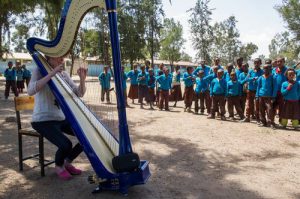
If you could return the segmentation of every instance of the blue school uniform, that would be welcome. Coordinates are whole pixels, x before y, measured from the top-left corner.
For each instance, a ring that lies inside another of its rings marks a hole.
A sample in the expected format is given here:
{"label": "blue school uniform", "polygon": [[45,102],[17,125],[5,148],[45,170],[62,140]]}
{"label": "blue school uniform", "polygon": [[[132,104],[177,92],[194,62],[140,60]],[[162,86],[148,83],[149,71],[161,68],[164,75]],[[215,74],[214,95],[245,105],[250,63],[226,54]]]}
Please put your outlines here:
{"label": "blue school uniform", "polygon": [[296,71],[296,81],[300,81],[300,69]]}
{"label": "blue school uniform", "polygon": [[287,81],[283,83],[281,88],[281,92],[283,96],[284,99],[286,100],[290,100],[295,101],[299,100],[300,96],[300,82],[297,82],[297,80],[293,86],[292,86],[291,90],[289,90],[287,89],[289,84],[289,82]]}
{"label": "blue school uniform", "polygon": [[[138,84],[141,85],[147,85],[148,73],[146,72],[140,72],[138,75]],[[144,77],[144,79],[140,79],[143,77]]]}
{"label": "blue school uniform", "polygon": [[256,97],[268,97],[275,98],[277,94],[277,84],[276,79],[273,75],[269,75],[266,79],[264,75],[258,79],[257,85],[258,84],[256,93]]}
{"label": "blue school uniform", "polygon": [[122,84],[123,90],[126,90],[127,86],[127,82],[126,84],[127,80],[127,75],[124,71],[122,74]]}
{"label": "blue school uniform", "polygon": [[233,81],[231,80],[227,82],[227,90],[226,94],[228,97],[235,96],[241,96],[241,87],[239,82],[237,81]]}
{"label": "blue school uniform", "polygon": [[24,79],[29,78],[32,76],[32,75],[30,70],[26,69],[24,69],[23,72],[23,78],[26,78]]}
{"label": "blue school uniform", "polygon": [[186,71],[183,76],[183,80],[186,87],[190,87],[194,85],[194,81],[188,77],[196,77],[192,74],[188,74]]}
{"label": "blue school uniform", "polygon": [[209,85],[207,81],[202,78],[197,77],[196,80],[196,84],[195,93],[198,94],[203,93],[209,90]]}
{"label": "blue school uniform", "polygon": [[242,74],[244,71],[240,68],[241,69],[237,68],[235,70],[236,74],[236,78],[237,77],[241,76],[239,75]]}
{"label": "blue school uniform", "polygon": [[110,82],[111,78],[111,74],[109,71],[106,75],[103,71],[99,76],[99,78],[98,76],[101,85],[103,89],[110,89]]}
{"label": "blue school uniform", "polygon": [[285,73],[288,68],[285,65],[282,71],[280,71],[279,72],[278,67],[273,69],[272,72],[272,73],[274,76],[276,80],[277,87],[275,88],[277,89],[276,92],[280,92],[281,91],[281,87],[283,83],[283,82],[287,81],[287,76],[286,78]]}
{"label": "blue school uniform", "polygon": [[205,65],[204,68],[202,66],[198,66],[193,73],[194,76],[198,76],[199,71],[202,71],[200,70],[204,71],[204,77],[208,76],[210,73],[210,67]]}
{"label": "blue school uniform", "polygon": [[7,68],[4,72],[4,77],[7,78],[5,79],[10,81],[14,80],[15,82],[16,78],[16,70],[12,68],[12,69]]}
{"label": "blue school uniform", "polygon": [[208,84],[211,84],[212,80],[216,78],[217,76],[218,75],[214,73],[209,75],[205,77],[204,76],[204,80],[208,82]]}
{"label": "blue school uniform", "polygon": [[167,77],[164,73],[163,75],[157,77],[156,79],[157,81],[160,85],[161,90],[167,91],[171,89],[172,79],[172,78],[169,74]]}
{"label": "blue school uniform", "polygon": [[155,87],[156,79],[154,75],[150,76],[149,74],[147,81],[148,83],[148,87],[154,89]]}
{"label": "blue school uniform", "polygon": [[16,73],[17,81],[23,81],[23,71],[21,68],[20,70],[16,70]]}
{"label": "blue school uniform", "polygon": [[250,70],[249,72],[249,76],[248,81],[249,82],[248,86],[248,90],[252,91],[256,91],[257,87],[258,78],[262,76],[263,74],[263,70],[261,69],[257,70],[258,71],[254,70]]}
{"label": "blue school uniform", "polygon": [[217,95],[221,95],[225,96],[226,94],[227,87],[227,83],[225,79],[226,78],[224,78],[220,80],[218,78],[214,78],[216,79],[213,79],[210,85],[210,95],[213,96]]}
{"label": "blue school uniform", "polygon": [[131,85],[138,85],[138,77],[139,71],[136,71],[132,70],[127,73],[127,77],[131,79],[130,80]]}

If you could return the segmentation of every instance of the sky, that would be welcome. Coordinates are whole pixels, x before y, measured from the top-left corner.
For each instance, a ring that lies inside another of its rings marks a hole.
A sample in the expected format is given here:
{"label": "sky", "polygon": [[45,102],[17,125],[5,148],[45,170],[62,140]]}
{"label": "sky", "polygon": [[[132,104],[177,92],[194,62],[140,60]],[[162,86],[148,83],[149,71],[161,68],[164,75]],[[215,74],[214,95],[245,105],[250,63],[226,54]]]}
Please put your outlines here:
{"label": "sky", "polygon": [[[267,57],[269,56],[269,51],[268,46],[275,35],[286,30],[286,26],[279,14],[274,8],[277,5],[281,4],[282,0],[211,0],[209,6],[213,8],[212,21],[212,25],[216,22],[220,22],[228,18],[229,16],[234,15],[238,22],[237,27],[240,32],[240,40],[244,43],[252,42],[258,46],[258,51],[251,57],[256,57],[263,54]],[[186,41],[184,48],[184,51],[194,58],[196,53],[192,45],[189,22],[188,22],[190,13],[185,12],[196,5],[196,0],[173,0],[171,5],[168,0],[163,0],[164,11],[167,18],[173,18],[178,21],[183,25],[184,33],[183,37]]]}

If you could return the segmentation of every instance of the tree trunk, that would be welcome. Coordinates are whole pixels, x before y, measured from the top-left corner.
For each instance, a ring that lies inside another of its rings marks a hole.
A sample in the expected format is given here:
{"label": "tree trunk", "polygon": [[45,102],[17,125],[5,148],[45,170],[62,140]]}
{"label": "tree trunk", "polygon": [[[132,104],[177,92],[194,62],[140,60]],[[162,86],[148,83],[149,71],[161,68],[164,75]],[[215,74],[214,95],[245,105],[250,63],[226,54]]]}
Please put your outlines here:
{"label": "tree trunk", "polygon": [[1,61],[3,57],[3,53],[2,42],[2,25],[4,24],[0,23],[0,59]]}

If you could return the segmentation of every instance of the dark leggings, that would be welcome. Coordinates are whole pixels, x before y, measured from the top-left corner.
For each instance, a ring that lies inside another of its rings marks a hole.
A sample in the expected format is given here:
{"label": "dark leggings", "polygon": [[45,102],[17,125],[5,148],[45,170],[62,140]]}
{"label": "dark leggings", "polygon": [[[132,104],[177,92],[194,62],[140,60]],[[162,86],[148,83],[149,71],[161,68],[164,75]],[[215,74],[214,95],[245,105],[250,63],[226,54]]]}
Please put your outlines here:
{"label": "dark leggings", "polygon": [[65,120],[63,121],[55,121],[35,122],[31,123],[33,128],[39,133],[52,143],[58,147],[58,149],[55,156],[55,164],[58,166],[63,166],[65,158],[66,159],[70,160],[68,161],[73,161],[83,150],[82,146],[78,143],[76,144],[74,148],[72,148],[72,142],[63,133],[74,136],[74,133],[69,123]]}

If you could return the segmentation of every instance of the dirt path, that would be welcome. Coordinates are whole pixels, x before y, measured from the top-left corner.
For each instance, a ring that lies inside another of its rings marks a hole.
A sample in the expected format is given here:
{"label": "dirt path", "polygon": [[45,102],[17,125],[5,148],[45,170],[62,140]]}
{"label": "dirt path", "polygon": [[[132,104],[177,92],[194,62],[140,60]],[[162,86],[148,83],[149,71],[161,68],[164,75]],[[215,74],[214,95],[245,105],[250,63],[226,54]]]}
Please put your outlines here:
{"label": "dirt path", "polygon": [[[300,131],[284,131],[258,127],[254,124],[241,124],[237,122],[225,122],[218,120],[207,120],[205,116],[200,116],[182,112],[182,103],[171,112],[142,110],[136,105],[127,110],[131,136],[134,150],[138,152],[141,158],[151,161],[150,168],[152,175],[147,185],[130,188],[129,198],[179,198],[224,198],[228,199],[239,198],[256,199],[261,198],[300,199]],[[57,179],[52,167],[46,169],[46,177],[40,178],[37,161],[26,161],[24,172],[18,172],[18,159],[16,125],[13,121],[15,116],[12,97],[7,101],[3,101],[4,83],[0,78],[0,194],[0,198],[96,198],[90,193],[95,186],[88,184],[87,177],[94,173],[84,153],[76,161],[76,165],[84,170],[84,174],[68,182],[63,182]],[[38,147],[35,139],[25,138],[24,147],[28,154]],[[118,193],[105,192],[95,197],[99,198],[125,198]],[[46,142],[47,157],[52,158],[56,148]],[[27,115],[27,121],[30,122],[30,115]]]}

